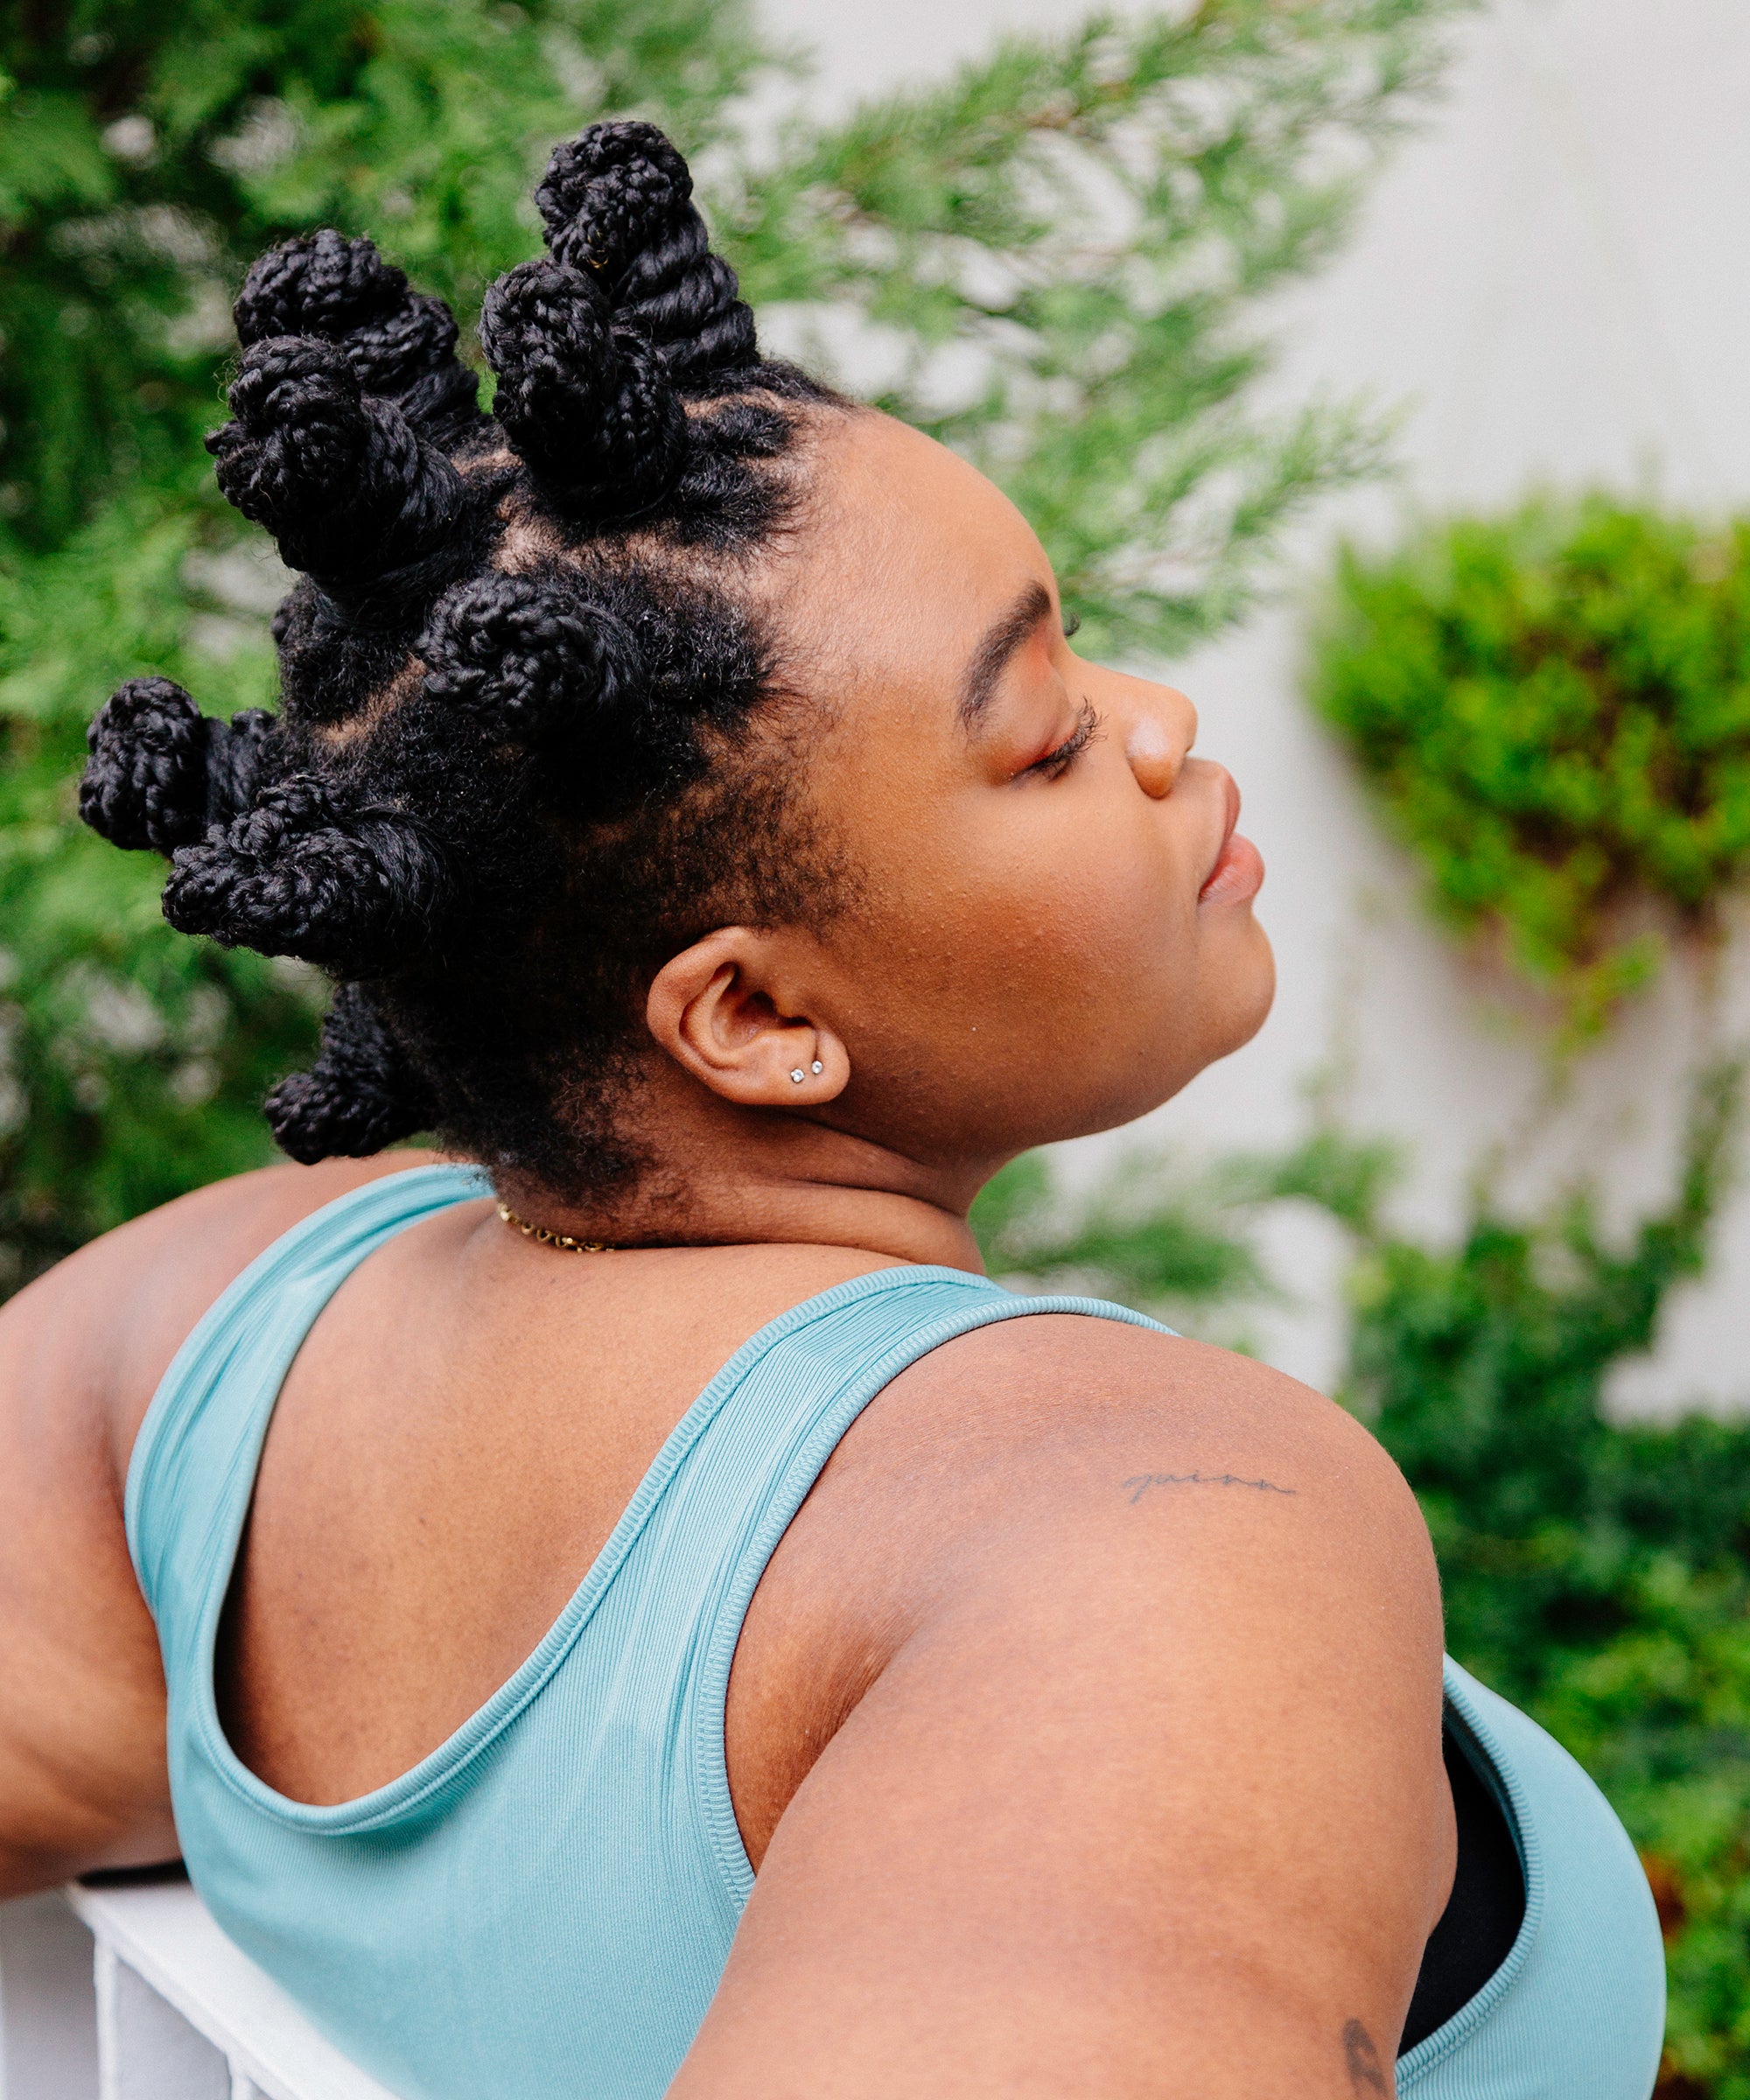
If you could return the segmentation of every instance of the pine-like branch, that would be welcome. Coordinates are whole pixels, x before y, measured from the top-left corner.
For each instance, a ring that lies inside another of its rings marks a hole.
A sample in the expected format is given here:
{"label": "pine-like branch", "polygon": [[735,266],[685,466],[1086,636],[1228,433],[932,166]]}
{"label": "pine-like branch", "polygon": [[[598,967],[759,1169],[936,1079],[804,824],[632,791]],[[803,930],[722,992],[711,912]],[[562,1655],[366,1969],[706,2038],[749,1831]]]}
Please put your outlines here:
{"label": "pine-like branch", "polygon": [[956,445],[1004,485],[1038,528],[1094,648],[1176,648],[1242,611],[1281,528],[1309,498],[1377,466],[1384,426],[1357,403],[1316,408],[1270,422],[1249,411],[1248,389],[1269,360],[1255,314],[1261,297],[1324,261],[1346,227],[1377,156],[1438,82],[1446,27],[1464,0],[1209,0],[1186,16],[1133,23],[1098,17],[1060,38],[1012,39],[940,88],[870,103],[834,130],[791,136],[778,165],[743,177],[734,256],[771,336],[842,372],[884,361],[879,403]]}

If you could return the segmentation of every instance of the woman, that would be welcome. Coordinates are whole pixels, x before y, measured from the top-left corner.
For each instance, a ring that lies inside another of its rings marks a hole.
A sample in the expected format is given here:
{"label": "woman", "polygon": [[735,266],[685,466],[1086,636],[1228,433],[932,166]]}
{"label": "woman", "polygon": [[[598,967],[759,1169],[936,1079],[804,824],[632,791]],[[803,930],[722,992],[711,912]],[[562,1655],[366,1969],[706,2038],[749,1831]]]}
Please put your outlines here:
{"label": "woman", "polygon": [[[0,1855],[8,1891],[180,1852],[216,1916],[353,2054],[410,2100],[645,2096],[1558,2096],[1643,2100],[1660,2046],[1659,1941],[1634,1858],[1600,1796],[1547,1737],[1449,1666],[1428,1539],[1405,1484],[1362,1428],[1292,1381],[1093,1301],[1014,1298],[984,1281],[965,1215],[980,1184],[1023,1149],[1134,1118],[1254,1033],[1270,1000],[1271,956],[1250,909],[1263,872],[1183,695],[1077,659],[1040,544],[1002,496],[953,454],[766,360],[662,134],[622,122],[560,148],[537,194],[550,251],[494,287],[480,326],[498,392],[483,416],[449,315],[359,242],[324,233],[266,256],[243,287],[233,420],[211,440],[222,490],[305,573],[278,618],[284,709],[218,724],[163,679],[124,685],[94,724],[81,808],[116,843],[169,856],[164,913],[183,931],[321,963],[339,982],[318,1061],[268,1102],[289,1166],[201,1191],[87,1248],[5,1309],[0,1576],[15,1662],[0,1690]],[[452,1163],[383,1146],[435,1129]]]}

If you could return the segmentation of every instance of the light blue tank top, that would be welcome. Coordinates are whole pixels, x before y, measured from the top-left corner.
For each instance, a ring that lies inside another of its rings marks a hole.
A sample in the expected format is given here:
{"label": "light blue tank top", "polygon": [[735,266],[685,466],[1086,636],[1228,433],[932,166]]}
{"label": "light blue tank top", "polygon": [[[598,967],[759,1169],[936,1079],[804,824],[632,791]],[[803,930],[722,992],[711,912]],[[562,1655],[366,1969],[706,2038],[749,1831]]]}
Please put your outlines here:
{"label": "light blue tank top", "polygon": [[[216,1302],[178,1352],[149,1410],[130,1466],[125,1513],[133,1561],[158,1628],[169,1692],[169,1757],[178,1828],[192,1879],[225,1930],[296,1996],[337,2044],[406,2100],[659,2100],[714,1994],[753,1876],[737,1830],[724,1768],[723,1703],[742,1618],[768,1558],[845,1429],[891,1379],[935,1346],[990,1321],[1052,1311],[1150,1325],[1127,1310],[1087,1299],[1018,1297],[967,1273],[930,1266],[882,1270],[827,1291],[774,1321],[737,1351],[672,1432],[584,1582],[531,1657],[458,1732],[406,1774],[338,1807],[298,1804],[256,1779],[225,1742],[213,1696],[214,1642],[268,1423],[285,1373],[307,1331],[346,1275],[395,1233],[488,1186],[472,1170],[436,1166],[380,1179],[314,1214],[269,1249]],[[1656,1919],[1636,1858],[1611,1810],[1579,1768],[1540,1729],[1449,1662],[1448,1711],[1515,1829],[1527,1888],[1523,1923],[1508,1959],[1480,1994],[1398,2064],[1399,2094],[1419,2100],[1647,2100],[1661,2047],[1664,1983]]]}

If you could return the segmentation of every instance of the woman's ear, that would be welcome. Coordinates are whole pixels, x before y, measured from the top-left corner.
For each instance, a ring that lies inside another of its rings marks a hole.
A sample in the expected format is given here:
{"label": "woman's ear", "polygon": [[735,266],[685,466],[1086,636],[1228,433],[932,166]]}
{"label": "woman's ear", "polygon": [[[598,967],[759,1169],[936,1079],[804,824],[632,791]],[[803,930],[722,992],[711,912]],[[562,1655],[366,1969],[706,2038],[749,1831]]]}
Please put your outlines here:
{"label": "woman's ear", "polygon": [[745,1106],[817,1108],[842,1093],[850,1073],[846,1047],[832,1030],[792,1010],[800,1002],[793,972],[780,967],[781,937],[737,926],[718,929],[671,959],[656,975],[647,995],[647,1023],[654,1040],[683,1069],[723,1099]]}

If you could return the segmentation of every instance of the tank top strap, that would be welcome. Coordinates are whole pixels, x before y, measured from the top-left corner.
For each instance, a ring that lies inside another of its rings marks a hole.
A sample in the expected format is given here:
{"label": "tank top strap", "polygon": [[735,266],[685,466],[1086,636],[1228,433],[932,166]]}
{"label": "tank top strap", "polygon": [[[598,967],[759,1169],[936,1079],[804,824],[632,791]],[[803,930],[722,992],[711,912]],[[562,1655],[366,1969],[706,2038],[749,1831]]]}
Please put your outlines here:
{"label": "tank top strap", "polygon": [[266,1249],[217,1298],[185,1340],[158,1385],[136,1440],[126,1483],[124,1524],[136,1571],[171,1669],[198,1631],[201,1612],[221,1563],[228,1576],[240,1498],[246,1506],[266,1431],[283,1380],[309,1328],[343,1282],[361,1262],[393,1235],[450,1206],[492,1194],[489,1179],[476,1167],[444,1165],[411,1169],[366,1183],[313,1213]]}
{"label": "tank top strap", "polygon": [[676,1662],[674,1628],[690,1628],[682,1682],[668,1685],[664,1703],[692,1746],[693,1810],[709,1833],[729,1896],[738,1908],[754,1881],[734,1816],[724,1761],[723,1723],[729,1675],[746,1609],[773,1552],[839,1442],[863,1409],[903,1371],[943,1343],[998,1320],[1048,1313],[1077,1313],[1168,1333],[1141,1313],[1097,1299],[1060,1295],[1022,1296],[970,1272],[928,1265],[875,1270],[813,1298],[763,1329],[717,1375],[671,1438],[622,1522],[634,1532],[616,1583],[621,1610],[634,1613],[616,1645],[621,1656]]}

